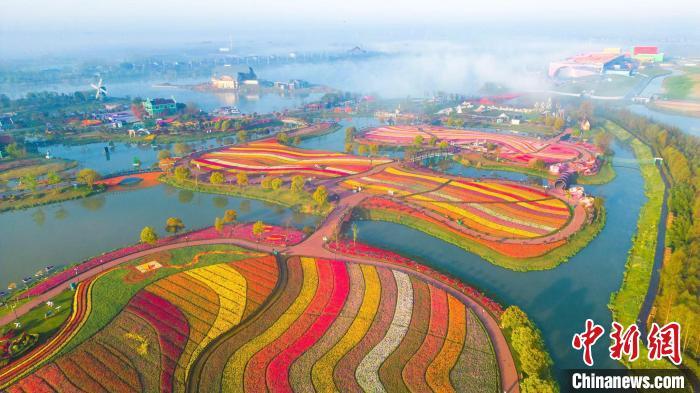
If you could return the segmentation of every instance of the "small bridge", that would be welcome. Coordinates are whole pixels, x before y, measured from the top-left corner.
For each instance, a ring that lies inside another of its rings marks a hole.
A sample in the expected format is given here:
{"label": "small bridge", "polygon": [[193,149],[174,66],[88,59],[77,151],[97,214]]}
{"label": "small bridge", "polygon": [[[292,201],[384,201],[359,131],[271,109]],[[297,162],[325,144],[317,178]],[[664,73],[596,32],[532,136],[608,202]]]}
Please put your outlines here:
{"label": "small bridge", "polygon": [[446,158],[456,154],[461,150],[455,146],[450,146],[444,149],[442,148],[427,149],[416,151],[408,151],[405,156],[404,161],[409,162],[418,162],[434,158]]}

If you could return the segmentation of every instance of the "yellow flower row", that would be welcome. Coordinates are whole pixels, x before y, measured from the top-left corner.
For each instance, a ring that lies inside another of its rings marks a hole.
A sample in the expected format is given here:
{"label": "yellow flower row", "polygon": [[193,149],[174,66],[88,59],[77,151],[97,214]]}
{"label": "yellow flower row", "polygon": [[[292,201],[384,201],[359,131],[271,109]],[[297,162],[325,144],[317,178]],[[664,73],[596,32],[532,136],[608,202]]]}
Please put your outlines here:
{"label": "yellow flower row", "polygon": [[362,270],[365,283],[365,291],[362,303],[356,317],[348,329],[346,333],[312,368],[312,379],[314,387],[317,392],[334,392],[337,390],[333,381],[333,372],[334,368],[343,356],[355,346],[365,335],[376,315],[381,295],[381,286],[377,271],[373,266],[365,265],[361,265]]}
{"label": "yellow flower row", "polygon": [[454,390],[450,381],[450,372],[458,360],[464,344],[466,333],[466,310],[464,304],[452,296],[448,294],[448,328],[444,343],[440,351],[428,367],[426,371],[426,381],[433,391],[440,392],[450,392]]}
{"label": "yellow flower row", "polygon": [[[191,356],[185,368],[185,375],[188,376],[191,365],[205,347],[214,339],[239,323],[245,307],[246,299],[246,280],[238,271],[227,265],[221,264],[191,270],[186,272],[186,274],[198,280],[206,285],[214,291],[219,297],[219,309],[215,320],[203,340],[200,341]],[[226,282],[227,286],[220,285],[218,282]]]}
{"label": "yellow flower row", "polygon": [[311,258],[301,258],[303,274],[303,282],[301,292],[287,311],[283,314],[263,333],[249,341],[235,352],[229,359],[225,367],[223,375],[222,386],[227,387],[235,387],[237,390],[244,386],[244,375],[246,366],[250,359],[259,351],[271,343],[284,333],[287,329],[303,312],[307,308],[313,297],[318,287],[318,274],[316,268],[316,261]]}

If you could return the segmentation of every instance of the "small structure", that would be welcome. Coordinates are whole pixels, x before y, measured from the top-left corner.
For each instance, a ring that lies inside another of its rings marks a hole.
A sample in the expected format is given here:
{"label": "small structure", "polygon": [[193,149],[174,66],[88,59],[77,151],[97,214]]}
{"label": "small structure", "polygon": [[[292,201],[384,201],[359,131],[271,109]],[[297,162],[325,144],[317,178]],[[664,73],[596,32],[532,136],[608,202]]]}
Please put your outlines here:
{"label": "small structure", "polygon": [[573,173],[571,172],[563,172],[557,179],[554,184],[554,188],[562,190],[567,190],[569,187],[573,178]]}
{"label": "small structure", "polygon": [[157,98],[155,99],[149,99],[145,100],[142,104],[144,109],[151,117],[155,117],[170,113],[176,112],[177,106],[175,99]]}
{"label": "small structure", "polygon": [[633,48],[632,57],[636,60],[643,63],[659,63],[664,61],[664,54],[659,52],[658,47],[654,46],[637,46]]}

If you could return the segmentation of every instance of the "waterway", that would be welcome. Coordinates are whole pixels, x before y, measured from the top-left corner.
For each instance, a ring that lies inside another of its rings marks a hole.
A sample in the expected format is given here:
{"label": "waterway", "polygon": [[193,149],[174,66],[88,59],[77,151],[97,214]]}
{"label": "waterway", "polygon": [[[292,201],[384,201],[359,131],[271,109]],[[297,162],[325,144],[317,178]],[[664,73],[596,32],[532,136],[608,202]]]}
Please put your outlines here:
{"label": "waterway", "polygon": [[[634,113],[650,118],[655,121],[670,126],[676,127],[689,134],[700,137],[700,118],[664,112],[651,109],[645,105],[639,104],[633,104],[626,107]],[[651,97],[655,95],[660,95],[664,93],[663,84],[664,79],[669,76],[679,75],[683,72],[674,69],[671,74],[664,76],[657,77],[650,82],[640,94],[643,97]]]}
{"label": "waterway", "polygon": [[166,235],[164,228],[167,217],[180,217],[188,229],[213,225],[215,217],[221,217],[226,209],[236,209],[240,221],[252,221],[261,220],[267,223],[281,225],[291,225],[296,227],[315,226],[319,217],[294,212],[289,209],[259,201],[180,190],[163,184],[154,187],[100,194],[88,198],[0,214],[0,275],[3,287],[9,282],[16,282],[22,278],[33,274],[44,266],[76,263],[103,252],[138,242],[140,230],[145,226],[152,226],[161,235]]}
{"label": "waterway", "polygon": [[[616,168],[619,172],[614,181],[608,184],[599,186],[587,186],[587,190],[593,194],[604,198],[607,212],[607,224],[603,230],[585,249],[565,263],[552,270],[528,272],[516,272],[495,266],[475,255],[467,253],[457,247],[412,229],[396,224],[380,222],[362,222],[358,224],[360,241],[408,255],[439,270],[450,274],[482,290],[490,296],[505,305],[516,304],[528,313],[542,331],[557,369],[582,367],[581,353],[572,349],[570,344],[573,334],[583,330],[585,319],[590,318],[609,329],[611,321],[611,314],[607,307],[611,294],[620,287],[628,251],[630,247],[641,205],[645,202],[642,179],[635,163],[624,168]],[[595,366],[600,368],[619,367],[618,363],[609,359],[607,351],[607,342],[603,340],[594,348]],[[632,152],[615,145],[615,154],[621,158],[634,159]]]}

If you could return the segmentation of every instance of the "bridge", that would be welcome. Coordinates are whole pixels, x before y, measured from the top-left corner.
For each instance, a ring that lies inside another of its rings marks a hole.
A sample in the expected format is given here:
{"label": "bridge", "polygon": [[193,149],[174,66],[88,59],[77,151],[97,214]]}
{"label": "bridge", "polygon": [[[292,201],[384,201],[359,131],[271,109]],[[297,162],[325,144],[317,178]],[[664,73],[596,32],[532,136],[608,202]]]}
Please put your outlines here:
{"label": "bridge", "polygon": [[456,146],[450,146],[446,148],[437,148],[427,149],[416,151],[407,151],[405,156],[404,161],[411,162],[418,162],[434,158],[445,158],[450,157],[458,153],[461,150]]}

